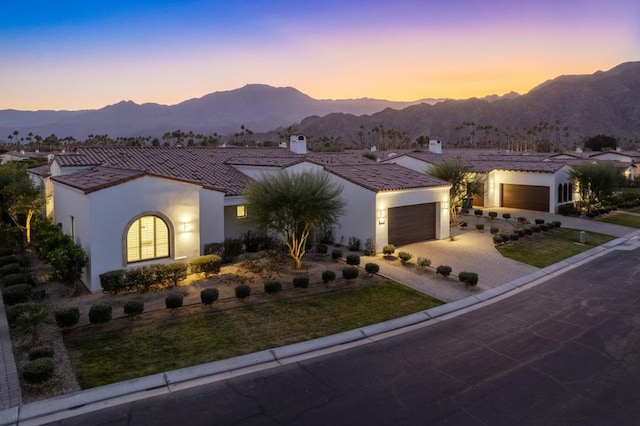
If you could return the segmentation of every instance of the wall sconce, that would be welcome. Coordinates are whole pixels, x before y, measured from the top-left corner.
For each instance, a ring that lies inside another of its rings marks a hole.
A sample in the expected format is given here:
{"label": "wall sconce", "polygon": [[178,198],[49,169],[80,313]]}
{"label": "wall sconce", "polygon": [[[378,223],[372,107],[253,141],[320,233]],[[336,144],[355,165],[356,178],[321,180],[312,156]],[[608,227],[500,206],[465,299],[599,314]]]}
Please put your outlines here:
{"label": "wall sconce", "polygon": [[442,201],[442,210],[448,210],[449,208],[449,203],[446,199],[445,201]]}
{"label": "wall sconce", "polygon": [[183,227],[182,232],[184,233],[188,232],[189,228],[188,226],[188,222],[184,221],[186,222],[182,222],[182,229]]}
{"label": "wall sconce", "polygon": [[382,208],[378,210],[378,224],[380,225],[385,224],[386,213],[385,209]]}

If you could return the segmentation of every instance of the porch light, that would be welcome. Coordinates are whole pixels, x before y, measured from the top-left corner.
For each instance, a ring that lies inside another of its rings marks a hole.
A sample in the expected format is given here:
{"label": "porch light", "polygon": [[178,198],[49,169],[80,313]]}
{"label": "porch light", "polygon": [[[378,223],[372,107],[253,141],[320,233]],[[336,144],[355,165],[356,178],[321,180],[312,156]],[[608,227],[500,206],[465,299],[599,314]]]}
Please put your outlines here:
{"label": "porch light", "polygon": [[383,225],[381,224],[385,224],[386,213],[385,209],[382,208],[378,210],[378,224]]}
{"label": "porch light", "polygon": [[449,208],[449,202],[447,200],[443,200],[441,204],[442,204],[442,210],[448,210]]}
{"label": "porch light", "polygon": [[183,223],[182,221],[182,232],[184,233],[188,232],[189,229],[188,222],[184,221]]}

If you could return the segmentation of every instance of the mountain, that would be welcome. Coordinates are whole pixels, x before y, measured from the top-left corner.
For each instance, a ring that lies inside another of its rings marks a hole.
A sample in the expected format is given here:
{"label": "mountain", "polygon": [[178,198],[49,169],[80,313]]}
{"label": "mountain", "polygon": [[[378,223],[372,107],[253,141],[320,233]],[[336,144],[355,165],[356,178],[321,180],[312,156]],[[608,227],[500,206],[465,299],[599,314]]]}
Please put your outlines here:
{"label": "mountain", "polygon": [[[422,135],[443,140],[449,146],[512,146],[516,148],[524,144],[533,149],[537,143],[546,142],[553,148],[570,149],[580,143],[584,137],[600,134],[612,135],[624,142],[640,142],[640,62],[627,62],[605,72],[599,71],[591,75],[575,75],[561,76],[543,83],[522,96],[487,97],[483,99],[449,100],[432,105],[424,104],[410,106],[400,111],[389,109],[367,116],[356,117],[343,114],[331,114],[324,117],[315,116],[304,119],[295,129],[311,138],[339,138],[342,143],[348,146],[362,146],[393,143],[389,139],[398,138],[397,132],[413,141]],[[387,132],[392,129],[396,134],[387,135],[387,142],[379,136],[381,127]],[[504,142],[496,145],[495,140]]]}
{"label": "mountain", "polygon": [[419,103],[437,103],[440,99],[426,99],[410,102],[399,102],[367,98],[342,100],[317,100],[291,87],[272,87],[267,85],[251,84],[235,90],[216,92],[171,106],[148,103],[140,105],[130,101],[124,101],[96,110],[76,111],[39,111],[33,112],[9,110],[0,111],[0,135],[7,135],[18,129],[20,136],[31,132],[44,136],[54,133],[59,137],[72,136],[78,139],[84,139],[90,134],[107,134],[112,137],[125,136],[161,136],[164,132],[178,129],[206,134],[231,134],[239,131],[242,125],[254,132],[264,132],[300,121],[307,116],[340,112],[358,115],[371,114],[389,107],[400,109]]}

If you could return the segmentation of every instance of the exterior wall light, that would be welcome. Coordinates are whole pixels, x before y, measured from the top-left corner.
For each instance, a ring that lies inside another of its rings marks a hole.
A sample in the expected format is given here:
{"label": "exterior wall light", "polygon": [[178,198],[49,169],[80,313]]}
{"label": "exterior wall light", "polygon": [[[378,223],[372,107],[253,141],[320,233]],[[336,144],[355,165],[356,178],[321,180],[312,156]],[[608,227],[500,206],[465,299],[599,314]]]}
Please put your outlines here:
{"label": "exterior wall light", "polygon": [[449,208],[449,202],[447,200],[443,200],[441,204],[442,204],[442,210],[448,210]]}
{"label": "exterior wall light", "polygon": [[182,228],[183,233],[189,232],[188,231],[189,229],[188,222],[184,221],[186,222],[182,222],[182,224],[183,230]]}
{"label": "exterior wall light", "polygon": [[386,214],[386,213],[385,209],[382,208],[378,210],[378,224],[380,225],[385,224]]}

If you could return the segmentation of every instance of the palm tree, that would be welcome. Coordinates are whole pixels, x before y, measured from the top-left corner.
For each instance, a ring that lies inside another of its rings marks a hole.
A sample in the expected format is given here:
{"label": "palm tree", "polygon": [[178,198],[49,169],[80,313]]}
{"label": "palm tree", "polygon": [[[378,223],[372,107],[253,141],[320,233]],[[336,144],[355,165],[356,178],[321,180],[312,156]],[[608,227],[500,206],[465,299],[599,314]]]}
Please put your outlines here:
{"label": "palm tree", "polygon": [[17,326],[19,330],[25,334],[30,333],[31,335],[31,345],[38,345],[40,341],[42,325],[48,322],[48,311],[44,307],[37,310],[32,310],[24,312],[17,318]]}

